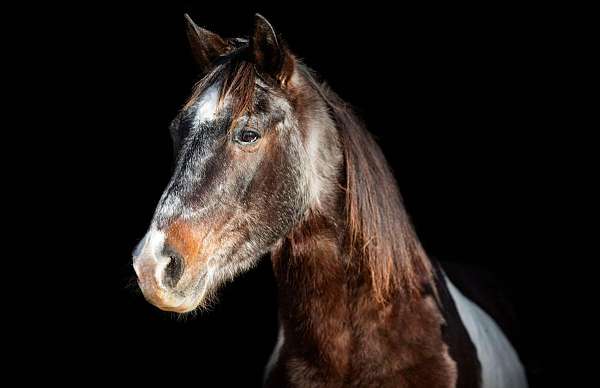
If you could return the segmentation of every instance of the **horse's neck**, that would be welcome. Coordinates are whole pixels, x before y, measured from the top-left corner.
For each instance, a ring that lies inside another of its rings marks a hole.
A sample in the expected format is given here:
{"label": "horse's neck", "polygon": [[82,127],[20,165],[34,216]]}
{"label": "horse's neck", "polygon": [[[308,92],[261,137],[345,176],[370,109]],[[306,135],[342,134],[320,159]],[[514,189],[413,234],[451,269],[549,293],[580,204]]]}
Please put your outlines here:
{"label": "horse's neck", "polygon": [[351,295],[358,276],[351,276],[353,263],[349,263],[342,253],[341,244],[343,238],[332,221],[325,217],[313,214],[297,227],[291,233],[272,254],[273,265],[279,292],[279,313],[286,337],[286,345],[304,352],[318,352],[323,358],[320,362],[334,370],[344,370],[350,345],[351,333]]}
{"label": "horse's neck", "polygon": [[[293,358],[302,359],[313,357],[323,368],[345,374],[356,362],[353,348],[363,354],[362,364],[367,365],[377,363],[388,348],[390,353],[396,351],[397,343],[408,343],[416,338],[415,331],[427,332],[428,328],[437,317],[432,318],[433,299],[420,297],[416,301],[398,292],[391,296],[392,301],[385,304],[376,302],[370,280],[368,267],[356,257],[350,258],[343,253],[344,234],[336,223],[325,217],[313,214],[294,230],[291,234],[273,253],[272,258],[279,291],[279,312],[285,335],[285,342],[289,349],[294,349]],[[422,355],[412,355],[408,356],[413,361]],[[411,339],[403,340],[404,335]]]}
{"label": "horse's neck", "polygon": [[[318,144],[329,144],[334,148],[319,154],[332,156],[327,160],[320,160],[320,166],[338,166],[324,171],[332,173],[320,180],[319,210],[310,211],[303,221],[274,248],[271,255],[279,293],[279,313],[282,329],[277,355],[280,359],[271,386],[287,385],[281,381],[293,380],[304,381],[304,386],[332,386],[327,383],[350,381],[367,386],[396,386],[412,386],[407,377],[424,386],[443,386],[431,383],[431,371],[435,370],[438,377],[451,372],[441,336],[442,317],[433,296],[421,291],[434,289],[428,260],[413,233],[402,228],[386,228],[384,232],[394,231],[395,235],[377,237],[402,240],[395,252],[398,265],[389,266],[389,261],[381,260],[382,268],[373,268],[378,262],[364,256],[364,249],[346,249],[355,240],[349,236],[347,190],[341,190],[340,182],[334,183],[335,173],[341,166],[340,150],[335,145],[339,143],[330,138],[328,142],[321,139]],[[396,217],[398,222],[408,222],[403,209],[392,203],[384,209],[391,210],[385,216]],[[381,273],[389,275],[393,285],[387,292],[385,301],[381,301]],[[321,117],[319,128],[332,137],[338,132]],[[382,184],[395,184],[389,174],[380,166],[379,172]],[[376,156],[371,155],[370,162],[385,163],[382,156],[379,160],[375,149]],[[353,157],[367,157],[358,151]],[[356,128],[350,136],[361,135]],[[388,186],[387,194],[396,195]],[[386,200],[377,195],[373,200]],[[364,142],[374,147],[365,137]]]}

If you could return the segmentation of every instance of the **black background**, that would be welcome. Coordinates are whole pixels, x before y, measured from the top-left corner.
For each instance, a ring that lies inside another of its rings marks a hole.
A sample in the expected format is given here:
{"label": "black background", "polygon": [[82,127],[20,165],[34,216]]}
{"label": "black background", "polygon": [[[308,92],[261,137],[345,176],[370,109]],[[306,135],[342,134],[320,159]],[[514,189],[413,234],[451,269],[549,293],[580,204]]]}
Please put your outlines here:
{"label": "black background", "polygon": [[49,350],[62,346],[68,349],[69,362],[51,372],[63,377],[75,370],[99,379],[130,378],[137,382],[163,379],[174,384],[189,380],[199,387],[259,386],[264,366],[275,342],[277,330],[275,288],[268,257],[257,267],[224,288],[213,310],[184,318],[160,311],[144,301],[133,280],[130,253],[147,229],[156,204],[170,177],[173,155],[167,126],[185,101],[197,76],[184,33],[183,13],[188,11],[197,23],[226,37],[245,36],[251,31],[255,11],[267,17],[298,57],[319,73],[344,99],[352,104],[376,136],[395,172],[406,206],[427,252],[434,257],[484,268],[494,273],[505,286],[520,318],[523,339],[519,345],[533,386],[546,386],[555,333],[553,309],[559,301],[553,296],[556,252],[552,242],[561,238],[549,213],[547,178],[559,168],[545,157],[552,137],[547,128],[555,116],[550,104],[556,81],[551,81],[554,70],[549,64],[553,48],[560,40],[560,23],[548,22],[543,9],[516,7],[381,7],[362,5],[328,9],[290,3],[273,6],[192,3],[115,6],[91,3],[84,9],[64,9],[64,14],[51,18],[55,34],[43,59],[64,58],[55,64],[61,71],[53,90],[68,89],[69,98],[57,115],[63,115],[66,147],[60,158],[66,180],[76,188],[60,198],[65,201],[76,238],[65,235],[78,254],[68,254],[62,268],[70,279],[66,286],[72,298],[67,304],[49,297],[47,318],[55,325],[45,325],[40,334],[50,340]]}

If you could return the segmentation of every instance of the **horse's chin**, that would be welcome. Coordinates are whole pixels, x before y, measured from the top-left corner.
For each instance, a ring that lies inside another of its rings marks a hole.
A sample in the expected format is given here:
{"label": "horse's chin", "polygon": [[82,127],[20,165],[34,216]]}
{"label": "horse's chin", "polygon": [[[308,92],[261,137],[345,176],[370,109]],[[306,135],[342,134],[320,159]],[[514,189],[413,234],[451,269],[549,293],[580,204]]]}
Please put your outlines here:
{"label": "horse's chin", "polygon": [[182,314],[190,312],[196,309],[197,305],[193,305],[183,304],[178,306],[174,306],[156,305],[158,308],[164,311],[177,313]]}
{"label": "horse's chin", "polygon": [[[142,263],[137,263],[138,283],[146,300],[161,310],[183,314],[191,312],[197,309],[206,309],[211,305],[217,290],[238,274],[251,268],[260,256],[254,255],[242,255],[238,251],[236,255],[219,254],[212,257],[227,257],[227,261],[237,263],[233,265],[211,265],[203,266],[198,272],[194,271],[184,272],[181,278],[173,284],[161,280],[162,271],[150,261],[150,265],[146,266]],[[208,261],[215,261],[214,258]]]}
{"label": "horse's chin", "polygon": [[207,304],[210,287],[209,282],[206,275],[201,275],[193,282],[194,286],[180,290],[176,288],[169,288],[159,285],[155,282],[149,282],[150,284],[139,281],[138,282],[144,296],[147,301],[163,311],[173,312],[181,314],[187,313],[192,311]]}

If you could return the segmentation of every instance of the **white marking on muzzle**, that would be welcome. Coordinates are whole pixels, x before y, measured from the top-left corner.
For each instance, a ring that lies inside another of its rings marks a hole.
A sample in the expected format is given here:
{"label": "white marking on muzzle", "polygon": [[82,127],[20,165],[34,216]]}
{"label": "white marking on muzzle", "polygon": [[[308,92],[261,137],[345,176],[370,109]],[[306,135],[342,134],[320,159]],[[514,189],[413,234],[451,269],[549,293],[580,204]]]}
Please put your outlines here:
{"label": "white marking on muzzle", "polygon": [[133,267],[139,279],[142,280],[143,270],[144,267],[150,265],[154,267],[153,275],[157,285],[162,287],[162,276],[166,267],[170,261],[170,259],[162,254],[165,237],[165,233],[154,228],[151,228],[133,252]]}

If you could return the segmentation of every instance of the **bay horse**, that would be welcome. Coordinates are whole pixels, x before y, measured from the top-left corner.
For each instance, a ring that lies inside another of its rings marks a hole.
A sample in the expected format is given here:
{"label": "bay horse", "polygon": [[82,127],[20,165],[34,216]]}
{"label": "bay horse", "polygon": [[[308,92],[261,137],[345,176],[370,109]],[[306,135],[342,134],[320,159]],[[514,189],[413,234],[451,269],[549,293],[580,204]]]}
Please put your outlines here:
{"label": "bay horse", "polygon": [[133,265],[144,297],[160,309],[183,313],[207,306],[224,283],[257,264],[262,256],[269,252],[278,288],[280,330],[278,340],[265,372],[265,387],[527,387],[525,373],[516,351],[493,318],[455,287],[439,264],[428,257],[417,237],[406,212],[393,175],[379,147],[345,102],[315,76],[290,50],[266,19],[256,14],[254,31],[248,39],[225,39],[198,26],[186,15],[188,38],[203,76],[170,127],[177,158],[173,175],[158,204],[148,231],[133,253]]}

